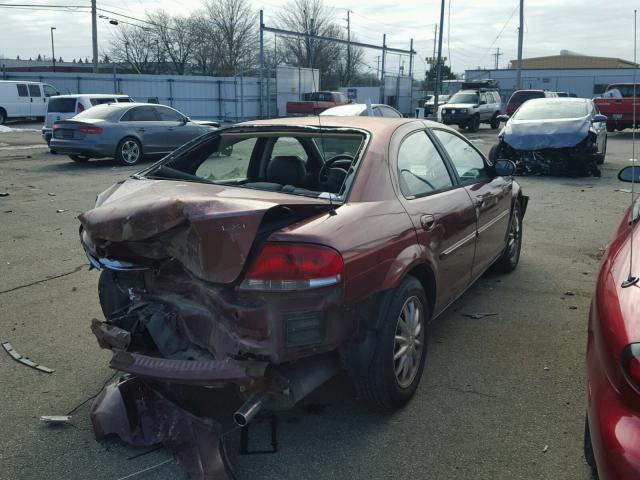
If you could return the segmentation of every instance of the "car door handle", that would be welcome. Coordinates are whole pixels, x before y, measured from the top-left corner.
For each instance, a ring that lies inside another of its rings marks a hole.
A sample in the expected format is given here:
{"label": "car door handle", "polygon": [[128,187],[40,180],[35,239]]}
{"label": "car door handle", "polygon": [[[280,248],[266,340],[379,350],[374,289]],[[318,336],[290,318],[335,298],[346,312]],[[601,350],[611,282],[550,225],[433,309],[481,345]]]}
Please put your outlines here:
{"label": "car door handle", "polygon": [[139,132],[145,132],[145,129],[144,128],[140,128],[136,130]]}
{"label": "car door handle", "polygon": [[168,127],[169,132],[170,131],[174,131],[174,127]]}
{"label": "car door handle", "polygon": [[434,215],[429,214],[425,214],[420,217],[420,219],[421,225],[424,230],[429,231],[433,230],[436,224],[436,219]]}

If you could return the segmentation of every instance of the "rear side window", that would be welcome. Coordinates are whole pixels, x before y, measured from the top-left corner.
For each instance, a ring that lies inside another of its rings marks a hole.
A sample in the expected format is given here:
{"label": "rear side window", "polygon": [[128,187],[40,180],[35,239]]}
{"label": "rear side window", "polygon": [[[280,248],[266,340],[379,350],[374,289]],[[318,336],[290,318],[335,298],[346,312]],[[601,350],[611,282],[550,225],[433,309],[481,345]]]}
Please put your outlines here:
{"label": "rear side window", "polygon": [[76,108],[76,98],[54,98],[50,98],[48,105],[48,112],[53,113],[70,113],[75,112]]}
{"label": "rear side window", "polygon": [[41,93],[39,85],[35,84],[30,84],[28,85],[29,95],[32,97],[40,97]]}
{"label": "rear side window", "polygon": [[223,141],[222,148],[213,152],[200,164],[196,170],[195,175],[212,181],[247,180],[249,165],[257,139],[256,137],[233,142],[233,139],[229,142]]}
{"label": "rear side window", "polygon": [[92,98],[91,97],[90,102],[92,106],[103,104],[113,103],[115,102],[114,98]]}
{"label": "rear side window", "polygon": [[17,87],[18,95],[21,97],[28,97],[29,95],[28,91],[27,86],[26,84],[18,84],[16,85]]}
{"label": "rear side window", "polygon": [[400,187],[404,196],[408,198],[421,196],[453,186],[452,181],[444,162],[432,142],[423,130],[412,134],[405,138],[400,147],[398,154],[398,172]]}
{"label": "rear side window", "polygon": [[118,97],[117,99],[116,97],[116,102],[121,103],[125,102],[126,103],[133,102],[133,100],[131,98],[127,97]]}
{"label": "rear side window", "polygon": [[535,98],[544,98],[545,96],[544,92],[540,91],[521,91],[520,92],[516,92],[510,97],[509,103],[521,104],[530,99]]}

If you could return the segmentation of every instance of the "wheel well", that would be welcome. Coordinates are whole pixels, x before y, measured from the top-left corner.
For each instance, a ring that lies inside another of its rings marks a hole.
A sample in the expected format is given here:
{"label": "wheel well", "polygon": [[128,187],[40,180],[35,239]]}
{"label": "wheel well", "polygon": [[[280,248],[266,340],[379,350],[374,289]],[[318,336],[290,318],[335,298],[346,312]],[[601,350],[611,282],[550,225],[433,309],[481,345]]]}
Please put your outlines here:
{"label": "wheel well", "polygon": [[435,308],[436,290],[436,285],[435,276],[429,266],[425,264],[421,264],[414,267],[408,274],[418,279],[422,285],[427,297],[431,311]]}

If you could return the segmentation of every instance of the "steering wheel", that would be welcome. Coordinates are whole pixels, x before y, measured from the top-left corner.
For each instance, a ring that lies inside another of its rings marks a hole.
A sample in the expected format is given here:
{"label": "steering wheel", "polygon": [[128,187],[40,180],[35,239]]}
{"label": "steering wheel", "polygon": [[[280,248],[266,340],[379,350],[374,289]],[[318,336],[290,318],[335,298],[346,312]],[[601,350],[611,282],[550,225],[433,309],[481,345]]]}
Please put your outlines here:
{"label": "steering wheel", "polygon": [[347,169],[342,168],[337,166],[335,168],[333,165],[338,162],[347,160],[353,163],[354,157],[349,154],[339,154],[332,157],[325,161],[320,170],[318,174],[318,182],[320,186],[329,187],[330,179],[330,170],[338,170],[340,174],[344,175],[343,180],[348,173]]}

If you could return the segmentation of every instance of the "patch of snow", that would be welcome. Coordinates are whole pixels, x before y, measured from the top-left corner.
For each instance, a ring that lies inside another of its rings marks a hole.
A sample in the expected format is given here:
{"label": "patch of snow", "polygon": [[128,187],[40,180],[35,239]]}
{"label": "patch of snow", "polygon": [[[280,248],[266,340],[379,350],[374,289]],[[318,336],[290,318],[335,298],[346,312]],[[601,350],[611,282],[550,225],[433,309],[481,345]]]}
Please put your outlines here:
{"label": "patch of snow", "polygon": [[12,128],[5,125],[0,125],[0,133],[4,133],[23,132],[39,132],[39,130],[35,129],[30,129]]}

